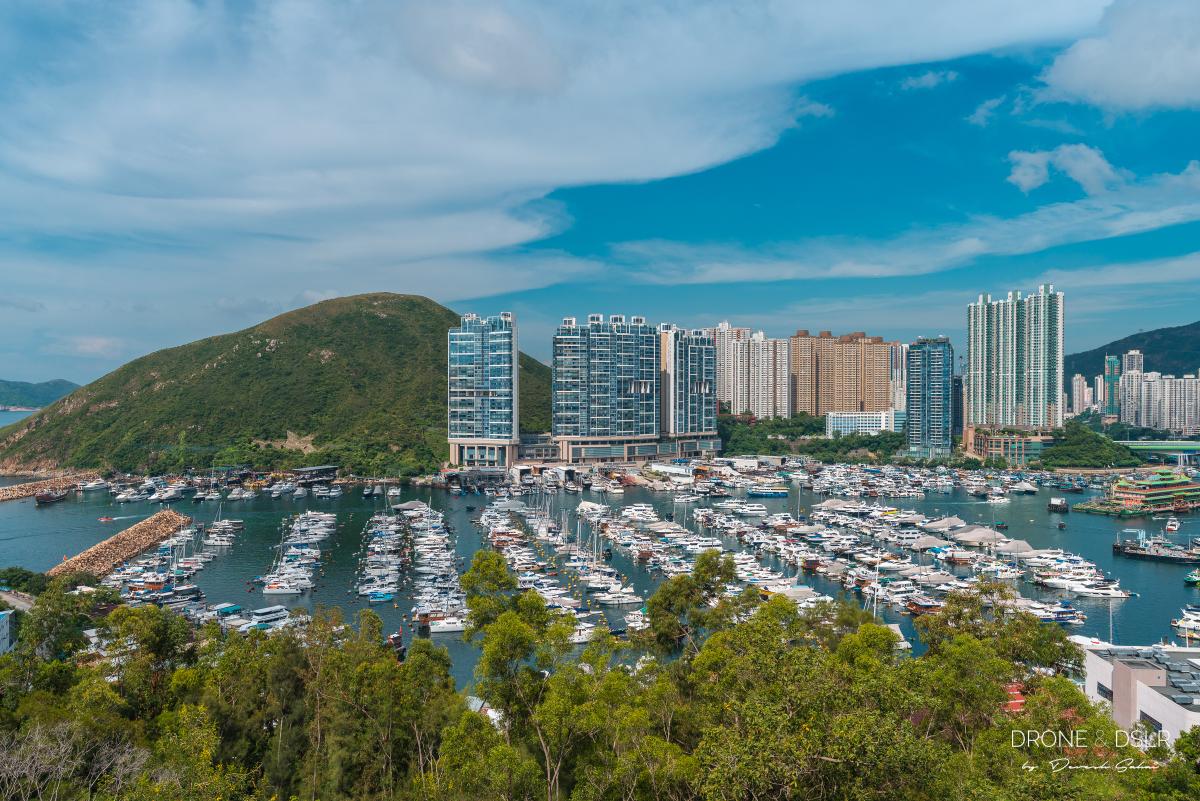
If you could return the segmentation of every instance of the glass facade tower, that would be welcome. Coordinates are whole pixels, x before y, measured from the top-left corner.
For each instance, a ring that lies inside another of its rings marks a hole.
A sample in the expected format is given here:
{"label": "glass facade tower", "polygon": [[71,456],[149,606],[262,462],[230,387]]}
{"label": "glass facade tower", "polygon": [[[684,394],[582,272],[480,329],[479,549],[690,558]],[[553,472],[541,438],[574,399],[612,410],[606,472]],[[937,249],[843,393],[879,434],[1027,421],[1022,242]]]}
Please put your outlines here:
{"label": "glass facade tower", "polygon": [[508,311],[485,319],[473,314],[462,315],[460,326],[449,330],[447,345],[447,382],[448,440],[451,447],[451,463],[465,467],[505,467],[514,461],[519,440],[519,355],[515,317]]}
{"label": "glass facade tower", "polygon": [[919,458],[934,458],[951,455],[953,447],[953,399],[952,395],[953,375],[953,350],[948,337],[919,339],[908,347],[906,371],[906,413],[905,432],[909,455]]}

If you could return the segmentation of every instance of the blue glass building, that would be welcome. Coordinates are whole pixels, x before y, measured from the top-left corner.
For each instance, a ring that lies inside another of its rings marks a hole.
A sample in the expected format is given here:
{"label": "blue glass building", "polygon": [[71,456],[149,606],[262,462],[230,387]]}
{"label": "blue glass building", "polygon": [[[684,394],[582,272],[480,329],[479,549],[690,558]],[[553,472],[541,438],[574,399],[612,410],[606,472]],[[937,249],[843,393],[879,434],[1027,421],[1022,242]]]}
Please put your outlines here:
{"label": "blue glass building", "polygon": [[908,454],[916,458],[934,458],[951,455],[953,448],[953,350],[948,337],[919,338],[909,346],[907,360],[905,429]]}
{"label": "blue glass building", "polygon": [[451,451],[450,463],[466,467],[505,467],[515,461],[519,437],[519,353],[515,318],[510,312],[504,312],[496,316],[481,318],[473,314],[462,315],[460,327],[449,329],[447,381],[448,439]]}

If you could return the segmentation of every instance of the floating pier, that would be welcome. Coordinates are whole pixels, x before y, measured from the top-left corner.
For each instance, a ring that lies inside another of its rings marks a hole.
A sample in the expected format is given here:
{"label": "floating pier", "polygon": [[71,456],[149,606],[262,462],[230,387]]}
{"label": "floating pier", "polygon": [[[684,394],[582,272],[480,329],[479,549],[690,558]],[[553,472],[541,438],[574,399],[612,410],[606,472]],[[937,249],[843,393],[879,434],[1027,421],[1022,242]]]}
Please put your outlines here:
{"label": "floating pier", "polygon": [[183,527],[191,522],[191,518],[169,509],[164,509],[53,567],[46,574],[52,576],[73,572],[85,572],[102,578],[120,564],[155,546]]}
{"label": "floating pier", "polygon": [[92,480],[96,478],[96,474],[72,474],[61,477],[13,485],[5,487],[0,487],[0,502],[28,498],[44,492],[60,492],[74,489],[78,483]]}

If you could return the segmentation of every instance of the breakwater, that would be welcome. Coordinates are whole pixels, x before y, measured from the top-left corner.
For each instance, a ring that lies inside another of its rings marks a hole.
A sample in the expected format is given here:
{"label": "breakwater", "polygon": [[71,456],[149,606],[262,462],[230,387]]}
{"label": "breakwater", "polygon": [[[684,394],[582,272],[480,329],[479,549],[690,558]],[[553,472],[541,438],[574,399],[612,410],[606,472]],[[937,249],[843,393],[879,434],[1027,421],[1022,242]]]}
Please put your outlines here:
{"label": "breakwater", "polygon": [[95,474],[73,474],[60,477],[0,487],[0,502],[28,498],[43,492],[59,492],[73,489],[80,481],[89,481],[96,478]]}
{"label": "breakwater", "polygon": [[101,577],[106,575],[118,565],[158,544],[190,522],[191,518],[169,509],[164,509],[84,551],[76,556],[65,560],[46,572],[51,576],[72,572],[85,572]]}

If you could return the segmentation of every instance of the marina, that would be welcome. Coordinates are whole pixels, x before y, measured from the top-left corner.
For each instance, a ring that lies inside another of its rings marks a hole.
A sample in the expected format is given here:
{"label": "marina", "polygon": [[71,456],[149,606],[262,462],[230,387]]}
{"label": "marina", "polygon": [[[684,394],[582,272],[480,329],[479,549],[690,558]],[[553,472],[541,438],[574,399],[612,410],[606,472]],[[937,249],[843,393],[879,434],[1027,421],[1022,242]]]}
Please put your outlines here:
{"label": "marina", "polygon": [[[939,594],[987,578],[1010,582],[1028,609],[1044,620],[1071,623],[1071,632],[1118,642],[1145,643],[1182,634],[1172,623],[1189,604],[1200,603],[1200,590],[1184,581],[1189,566],[1120,556],[1111,547],[1130,522],[1089,515],[1075,517],[1047,510],[1060,488],[1043,486],[1003,493],[1007,503],[991,503],[1006,482],[887,468],[830,467],[809,477],[797,471],[782,481],[773,468],[725,483],[703,481],[671,493],[609,478],[579,483],[577,492],[532,483],[510,489],[397,487],[395,493],[349,487],[336,495],[277,487],[240,500],[185,500],[195,530],[185,551],[204,568],[179,580],[203,593],[209,613],[237,626],[273,627],[284,619],[252,620],[253,609],[341,605],[348,613],[371,607],[405,643],[415,636],[431,636],[451,650],[457,680],[469,683],[476,654],[462,639],[463,596],[456,580],[479,548],[493,548],[504,554],[522,587],[535,589],[552,605],[575,611],[580,639],[602,618],[616,632],[644,626],[641,608],[659,582],[688,569],[698,553],[714,546],[734,556],[739,584],[795,597],[798,602],[847,592],[920,648],[911,624],[914,616],[937,608]],[[141,519],[163,506],[147,499],[118,501],[111,491],[74,492],[55,506],[37,508],[31,499],[0,505],[0,561],[43,570],[109,536],[113,522]],[[1184,514],[1171,536],[1184,543],[1196,523]],[[1138,523],[1156,534],[1168,522],[1147,517]],[[1072,498],[1081,502],[1098,490],[1088,489]],[[221,604],[239,606],[237,612],[216,612]]]}

